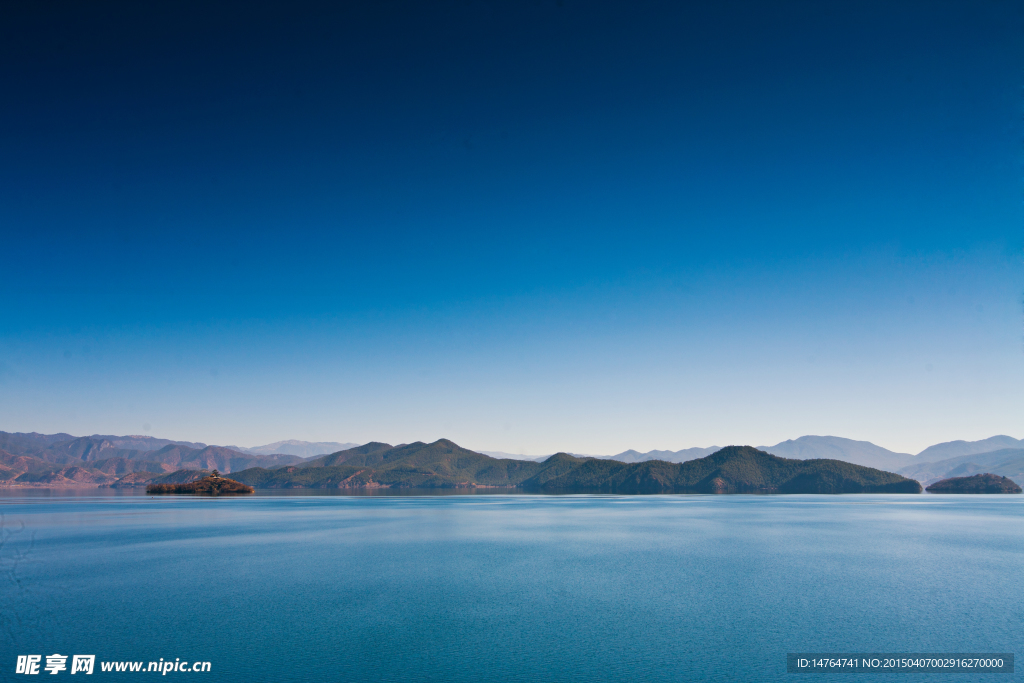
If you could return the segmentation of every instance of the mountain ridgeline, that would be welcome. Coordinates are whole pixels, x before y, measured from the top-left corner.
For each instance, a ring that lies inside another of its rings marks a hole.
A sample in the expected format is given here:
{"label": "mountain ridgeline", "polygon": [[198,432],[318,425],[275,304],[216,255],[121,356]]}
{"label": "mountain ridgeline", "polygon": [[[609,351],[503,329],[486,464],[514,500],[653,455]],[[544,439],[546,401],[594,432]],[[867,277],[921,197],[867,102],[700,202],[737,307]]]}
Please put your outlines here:
{"label": "mountain ridgeline", "polygon": [[0,485],[52,487],[128,484],[124,477],[141,482],[176,470],[208,470],[217,469],[226,473],[256,466],[277,467],[303,461],[302,457],[289,454],[254,455],[229,448],[184,441],[174,441],[139,435],[122,436],[104,435],[77,437],[67,434],[8,433],[0,431]]}
{"label": "mountain ridgeline", "polygon": [[908,453],[897,453],[868,442],[832,436],[819,436],[809,435],[782,442],[770,447],[760,447],[760,449],[782,457],[800,459],[827,459],[840,460],[855,464],[893,472],[913,461],[915,457]]}
{"label": "mountain ridgeline", "polygon": [[[434,462],[433,444],[408,444],[395,447],[383,443],[355,444],[334,442],[281,441],[253,448],[225,447],[139,435],[78,437],[68,434],[9,433],[0,431],[0,486],[24,486],[49,488],[111,486],[119,488],[161,483],[184,483],[176,480],[215,469],[228,474],[258,468],[270,486],[358,488],[424,486],[428,487],[483,486],[537,488],[565,457],[571,457],[578,483],[561,480],[571,490],[584,485],[584,478],[603,491],[620,486],[667,486],[689,490],[692,468],[664,468],[666,463],[675,465],[701,461],[724,450],[716,446],[678,450],[626,451],[614,456],[565,455],[525,457],[496,452],[472,452],[452,444],[453,451],[462,454],[455,465]],[[932,446],[915,455],[890,451],[868,442],[837,437],[808,435],[757,450],[788,460],[811,462],[836,461],[894,473],[927,486],[942,479],[990,472],[1024,484],[1024,441],[1000,434],[980,441],[952,441]],[[321,472],[304,472],[309,468],[325,470]],[[593,484],[606,475],[608,481]]]}
{"label": "mountain ridgeline", "polygon": [[1024,448],[1006,448],[992,452],[963,455],[936,462],[925,462],[908,466],[898,470],[899,474],[916,479],[927,485],[943,479],[986,473],[1008,477],[1019,483],[1024,481]]}
{"label": "mountain ridgeline", "polygon": [[394,488],[514,488],[529,491],[560,493],[594,492],[631,494],[640,493],[920,493],[921,484],[896,474],[834,460],[796,460],[777,457],[748,446],[729,446],[705,457],[680,463],[653,460],[631,463],[595,458],[584,458],[558,453],[541,462],[509,459],[497,459],[465,449],[444,438],[429,445],[421,442],[396,446],[374,442],[295,465],[274,469],[252,468],[233,473],[235,480],[256,488],[326,488],[349,489]]}

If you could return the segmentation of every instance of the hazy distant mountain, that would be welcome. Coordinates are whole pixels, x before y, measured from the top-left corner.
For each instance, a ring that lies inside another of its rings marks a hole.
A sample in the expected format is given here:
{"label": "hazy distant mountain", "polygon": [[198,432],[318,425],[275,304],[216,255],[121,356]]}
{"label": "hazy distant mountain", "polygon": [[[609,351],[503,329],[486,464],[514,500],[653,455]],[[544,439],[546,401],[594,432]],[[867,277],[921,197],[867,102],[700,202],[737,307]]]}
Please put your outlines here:
{"label": "hazy distant mountain", "polygon": [[545,455],[531,455],[515,454],[497,451],[478,451],[478,452],[494,458],[503,459],[510,459],[530,461],[535,462],[539,462],[551,457],[551,454]]}
{"label": "hazy distant mountain", "polygon": [[747,446],[724,448],[712,455],[678,464],[655,460],[631,463],[599,458],[579,458],[560,452],[541,462],[494,458],[465,449],[444,439],[428,444],[420,442],[393,447],[383,444],[372,444],[327,456],[319,462],[273,469],[255,468],[234,473],[232,479],[258,488],[447,488],[504,487],[553,492],[669,493],[673,492],[729,493],[742,492],[813,493],[848,493],[869,492],[920,493],[920,483],[895,474],[839,461],[808,462],[779,458]]}
{"label": "hazy distant mountain", "polygon": [[770,447],[766,446],[758,447],[762,450],[782,457],[800,459],[834,459],[893,472],[911,462],[914,457],[910,454],[893,452],[866,441],[859,441],[833,436],[803,436],[797,439],[788,440]]}
{"label": "hazy distant mountain", "polygon": [[705,457],[722,449],[718,445],[705,448],[695,447],[677,451],[663,450],[654,450],[643,453],[631,449],[610,457],[609,459],[621,462],[632,463],[656,460],[679,463]]}
{"label": "hazy distant mountain", "polygon": [[1024,448],[1009,448],[986,453],[979,453],[964,455],[935,462],[916,462],[922,456],[915,457],[915,462],[899,470],[899,474],[916,479],[926,485],[946,478],[968,476],[980,473],[990,473],[1007,477],[1024,486]]}
{"label": "hazy distant mountain", "polygon": [[921,462],[934,462],[967,455],[986,453],[1009,448],[1024,448],[1024,440],[1019,440],[1009,436],[999,435],[982,440],[972,442],[959,440],[937,444],[926,448],[917,455],[916,459]]}
{"label": "hazy distant mountain", "polygon": [[[593,458],[613,460],[617,460],[625,462],[637,462],[649,459],[655,459],[656,455],[650,458],[642,457],[647,454],[639,454],[638,452],[630,450],[615,456],[586,454],[572,452],[568,454],[574,457],[581,458]],[[522,460],[534,462],[542,462],[553,456],[553,454],[537,455],[531,455],[515,454],[497,451],[482,451],[476,451],[494,458]],[[627,456],[634,454],[640,457],[636,460],[623,460],[619,456]],[[669,451],[651,451],[652,454],[672,454],[675,452]],[[690,449],[693,450],[708,450],[706,449]],[[711,450],[717,450],[717,448]]]}
{"label": "hazy distant mountain", "polygon": [[306,458],[329,454],[355,447],[359,445],[355,443],[323,442],[311,442],[296,440],[285,440],[266,445],[249,448],[234,446],[226,446],[235,450],[254,455],[288,454]]}
{"label": "hazy distant mountain", "polygon": [[217,469],[224,473],[228,473],[253,467],[278,467],[297,463],[302,461],[301,457],[285,454],[267,456],[247,454],[226,447],[208,446],[202,449],[194,449],[172,444],[157,451],[145,453],[146,459],[173,466],[177,469]]}
{"label": "hazy distant mountain", "polygon": [[78,437],[65,441],[55,443],[36,453],[37,457],[55,463],[66,464],[78,461],[93,461],[111,458],[119,458],[134,459],[140,455],[152,449],[139,449],[119,448],[114,442],[102,437]]}
{"label": "hazy distant mountain", "polygon": [[191,442],[159,438],[142,435],[114,436],[116,435],[91,435],[90,439],[109,441],[114,448],[145,451],[158,449],[170,444],[182,445],[199,449],[204,448],[208,445],[200,442]]}
{"label": "hazy distant mountain", "polygon": [[228,448],[136,435],[123,436],[103,435],[76,437],[68,434],[0,433],[0,480],[23,484],[65,486],[91,483],[104,484],[129,474],[139,472],[161,473],[178,469],[217,469],[226,473],[254,467],[276,467],[301,462],[304,458],[288,454],[267,455],[244,453]]}
{"label": "hazy distant mountain", "polygon": [[128,436],[100,435],[77,437],[64,433],[48,435],[33,433],[14,433],[0,432],[0,448],[12,454],[32,455],[51,462],[59,463],[81,460],[86,461],[114,457],[132,457],[132,453],[142,453],[155,450],[170,444],[183,445],[192,448],[204,448],[205,444],[171,440],[145,436],[132,435]]}
{"label": "hazy distant mountain", "polygon": [[63,433],[50,435],[35,433],[9,433],[0,431],[0,449],[15,455],[29,454],[41,451],[55,443],[75,439],[72,435]]}

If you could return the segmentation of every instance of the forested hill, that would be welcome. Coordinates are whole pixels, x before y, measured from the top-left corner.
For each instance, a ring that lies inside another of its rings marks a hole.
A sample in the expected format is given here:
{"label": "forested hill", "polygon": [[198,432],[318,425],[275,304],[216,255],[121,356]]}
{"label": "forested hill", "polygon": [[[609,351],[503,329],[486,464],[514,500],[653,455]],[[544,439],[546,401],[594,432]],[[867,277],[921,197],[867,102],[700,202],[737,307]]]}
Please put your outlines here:
{"label": "forested hill", "polygon": [[524,490],[548,492],[682,493],[920,493],[920,483],[895,474],[835,460],[796,460],[777,457],[748,446],[730,446],[703,458],[676,464],[657,460],[629,463],[605,459],[575,457],[561,452],[541,462],[494,458],[462,448],[447,439],[428,444],[420,442],[395,446],[373,443],[325,456],[301,465],[274,469],[252,468],[233,473],[234,479],[257,488],[426,488],[513,487]]}

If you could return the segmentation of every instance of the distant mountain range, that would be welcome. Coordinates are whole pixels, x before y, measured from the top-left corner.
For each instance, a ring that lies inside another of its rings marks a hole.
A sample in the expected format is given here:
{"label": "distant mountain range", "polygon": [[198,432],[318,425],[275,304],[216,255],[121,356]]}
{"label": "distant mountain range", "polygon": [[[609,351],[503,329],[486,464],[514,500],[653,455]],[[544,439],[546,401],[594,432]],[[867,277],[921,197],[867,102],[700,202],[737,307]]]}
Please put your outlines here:
{"label": "distant mountain range", "polygon": [[146,436],[132,435],[127,436],[95,435],[88,437],[77,437],[63,433],[49,435],[34,433],[9,433],[0,431],[0,449],[17,455],[37,453],[52,447],[68,454],[83,455],[92,450],[125,450],[146,451],[158,449],[170,444],[183,445],[192,448],[204,448],[207,444],[182,441],[175,441]]}
{"label": "distant mountain range", "polygon": [[1011,448],[1024,448],[1024,440],[1020,440],[1004,435],[998,435],[983,440],[971,442],[965,441],[954,441],[942,443],[926,448],[915,457],[918,462],[930,461],[934,462],[962,456],[993,452],[999,450]]}
{"label": "distant mountain range", "polygon": [[[797,439],[785,441],[773,446],[760,446],[759,449],[781,457],[804,460],[811,459],[834,459],[874,468],[893,471],[908,464],[915,457],[909,454],[893,452],[868,442],[828,436],[805,436]],[[653,450],[645,452],[630,450],[611,456],[598,456],[606,459],[629,463],[653,460],[680,463],[704,457],[722,449],[718,446],[688,448],[676,451],[666,450]]]}
{"label": "distant mountain range", "polygon": [[797,439],[784,441],[773,446],[762,446],[761,449],[782,457],[802,459],[813,459],[817,458],[834,459],[888,471],[895,471],[911,462],[915,458],[911,454],[894,452],[866,441],[859,441],[833,436],[804,436]]}
{"label": "distant mountain range", "polygon": [[360,445],[355,443],[323,442],[311,442],[296,440],[287,440],[250,448],[234,446],[226,446],[243,453],[254,455],[263,455],[286,454],[306,458],[333,453]]}
{"label": "distant mountain range", "polygon": [[[781,457],[804,460],[809,459],[836,459],[864,466],[893,471],[911,462],[914,456],[903,453],[896,453],[867,442],[828,436],[805,436],[797,439],[785,441],[774,446],[760,446],[759,449]],[[632,449],[612,456],[593,456],[616,461],[630,463],[657,460],[679,463],[705,457],[722,449],[718,446],[688,448],[676,451],[666,450],[655,450],[640,452]]]}
{"label": "distant mountain range", "polygon": [[[110,485],[132,474],[132,481],[140,482],[180,470],[218,470],[227,474],[255,468],[274,470],[284,466],[335,467],[360,448],[381,446],[373,443],[360,446],[350,443],[330,442],[282,441],[252,448],[209,446],[205,444],[136,435],[121,436],[105,435],[78,437],[68,434],[0,433],[0,484],[24,484],[41,486]],[[954,441],[934,445],[915,455],[890,451],[869,442],[830,436],[805,436],[758,449],[773,455],[794,460],[835,460],[904,475],[928,484],[945,478],[983,473],[999,474],[1024,484],[1024,441],[1001,435],[978,441]],[[722,450],[716,446],[678,450],[626,451],[613,456],[588,456],[565,454],[578,459],[632,464],[657,461],[678,464],[699,460]],[[552,456],[528,456],[486,451],[473,455],[525,463],[546,463]]]}
{"label": "distant mountain range", "polygon": [[738,493],[745,492],[808,493],[920,493],[920,483],[899,475],[834,460],[805,461],[780,458],[748,446],[731,446],[708,456],[683,463],[671,463],[659,460],[630,463],[598,458],[579,458],[562,452],[540,462],[511,459],[497,459],[459,447],[451,441],[443,439],[430,444],[420,442],[394,447],[385,443],[372,443],[295,465],[275,469],[255,468],[234,473],[232,479],[256,488],[321,488],[344,489],[402,488],[511,488],[550,492],[676,493]]}
{"label": "distant mountain range", "polygon": [[150,477],[183,469],[216,469],[226,473],[257,466],[276,467],[303,461],[301,457],[287,454],[255,455],[224,447],[136,435],[126,436],[96,435],[78,438],[68,434],[9,433],[0,431],[0,482],[41,486],[103,485],[114,483],[126,475],[134,473],[148,473]]}
{"label": "distant mountain range", "polygon": [[779,456],[801,458],[831,458],[893,472],[916,479],[926,485],[950,477],[967,476],[979,473],[991,473],[1008,477],[1019,483],[1024,483],[1024,441],[1003,434],[978,441],[950,441],[930,446],[916,455],[892,452],[868,442],[828,436],[806,436],[762,449]]}
{"label": "distant mountain range", "polygon": [[[721,449],[717,445],[706,448],[689,448],[678,451],[660,450],[654,450],[643,453],[633,450],[628,450],[612,456],[569,453],[575,457],[604,459],[630,463],[654,460],[678,463],[704,457]],[[549,458],[551,454],[538,456],[530,455],[512,454],[499,451],[489,451],[481,450],[480,453],[497,458],[505,458],[541,462]]]}
{"label": "distant mountain range", "polygon": [[[782,457],[805,460],[814,459],[832,459],[897,473],[920,480],[926,484],[948,477],[983,472],[1003,475],[1024,483],[1024,464],[1013,457],[1014,449],[1024,448],[1024,441],[1003,435],[977,441],[951,441],[930,446],[916,455],[891,451],[872,443],[831,436],[805,436],[770,446],[759,446],[760,450]],[[631,450],[606,458],[623,462],[639,462],[656,459],[672,462],[685,462],[718,451],[718,446],[670,451],[655,450],[644,453]]]}
{"label": "distant mountain range", "polygon": [[499,451],[490,451],[482,450],[477,452],[487,455],[494,458],[503,459],[510,459],[532,461],[539,462],[549,458],[551,454],[538,456],[534,455],[515,454]]}
{"label": "distant mountain range", "polygon": [[916,479],[927,485],[947,478],[971,476],[977,474],[987,473],[1008,477],[1019,484],[1024,483],[1024,448],[1008,448],[986,453],[962,455],[933,462],[913,463],[899,470],[899,474]]}
{"label": "distant mountain range", "polygon": [[661,450],[654,450],[643,453],[633,450],[628,450],[608,458],[615,461],[630,463],[642,462],[652,460],[658,460],[675,463],[680,463],[704,457],[721,450],[717,445],[705,448],[695,447],[677,451]]}

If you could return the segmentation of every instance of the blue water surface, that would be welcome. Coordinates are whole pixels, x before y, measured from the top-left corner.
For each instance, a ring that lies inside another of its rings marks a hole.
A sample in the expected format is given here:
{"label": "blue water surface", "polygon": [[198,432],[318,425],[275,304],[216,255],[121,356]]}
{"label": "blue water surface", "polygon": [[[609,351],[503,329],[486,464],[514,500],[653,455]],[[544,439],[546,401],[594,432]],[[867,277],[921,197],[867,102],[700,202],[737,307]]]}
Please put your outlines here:
{"label": "blue water surface", "polygon": [[[787,496],[535,496],[525,495],[389,496],[259,495],[234,499],[10,491],[0,495],[5,541],[0,549],[3,637],[0,680],[32,680],[13,673],[17,654],[95,654],[98,660],[210,660],[210,673],[170,673],[160,678],[217,681],[702,681],[850,680],[1022,681],[1020,664],[1015,674],[786,674],[786,652],[1017,652],[1024,638],[1024,497],[911,495]],[[153,680],[158,674],[102,673],[97,663],[95,680]]]}

